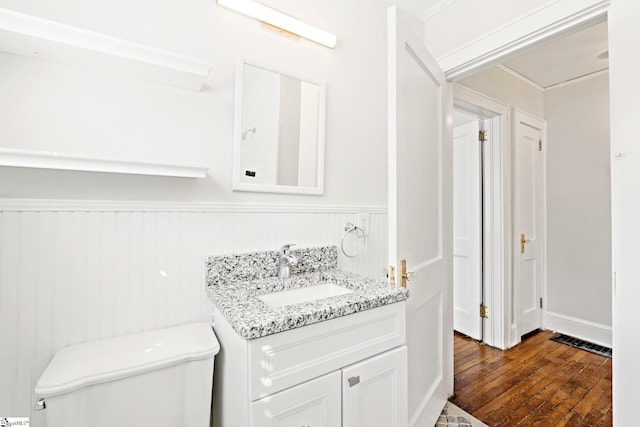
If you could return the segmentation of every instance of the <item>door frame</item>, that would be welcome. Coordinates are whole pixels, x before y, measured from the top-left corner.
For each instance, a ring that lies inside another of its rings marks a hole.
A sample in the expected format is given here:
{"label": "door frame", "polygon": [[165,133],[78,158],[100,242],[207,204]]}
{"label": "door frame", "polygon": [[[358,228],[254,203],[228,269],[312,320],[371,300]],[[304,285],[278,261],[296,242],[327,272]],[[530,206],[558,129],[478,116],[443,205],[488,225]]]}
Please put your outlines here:
{"label": "door frame", "polygon": [[515,344],[511,326],[517,323],[512,315],[512,290],[511,227],[512,221],[511,198],[511,132],[510,127],[511,119],[509,106],[478,92],[457,84],[453,84],[453,104],[455,109],[474,115],[489,122],[488,131],[489,137],[484,147],[483,182],[484,199],[483,206],[483,247],[484,257],[483,280],[484,284],[483,297],[484,304],[489,308],[489,316],[483,322],[483,343],[505,350]]}
{"label": "door frame", "polygon": [[[474,40],[444,57],[437,58],[448,79],[454,82],[494,65],[556,37],[574,32],[593,24],[604,21],[609,13],[611,0],[593,0],[583,3],[558,0],[554,2],[550,2],[511,22]],[[627,412],[616,408],[618,403],[622,402],[622,398],[616,398],[619,389],[629,390],[628,383],[623,387],[616,387],[618,377],[614,373],[613,391],[614,415],[629,415],[631,406],[625,403]],[[614,248],[614,268],[613,287],[614,291],[613,314],[614,323],[612,327],[614,346],[616,342],[616,315],[619,304],[615,298],[615,252],[616,234],[614,229],[612,236]],[[617,186],[612,182],[613,191]],[[622,367],[622,361],[616,364]],[[616,216],[615,205],[613,215]]]}
{"label": "door frame", "polygon": [[[499,63],[522,52],[539,46],[551,39],[572,33],[607,19],[611,0],[592,0],[586,3],[559,1],[551,3],[546,7],[537,9],[528,14],[505,25],[442,57],[436,58],[451,82],[455,82]],[[512,245],[512,192],[511,153],[503,159],[505,184],[510,187],[503,200],[510,207],[503,220],[509,223],[508,243],[505,248],[510,267],[504,266],[505,270],[509,269],[509,275],[505,278],[513,290]],[[513,346],[520,342],[517,325],[517,311],[513,305],[516,296],[512,293],[512,299],[507,299],[501,307],[510,307],[503,313],[512,313],[510,325],[504,335],[506,348]],[[505,143],[504,150],[510,150],[512,132],[509,128],[504,135],[508,135],[509,143]],[[546,283],[543,288],[543,298],[546,298]],[[506,114],[511,121],[511,111]],[[545,320],[543,312],[543,326]]]}

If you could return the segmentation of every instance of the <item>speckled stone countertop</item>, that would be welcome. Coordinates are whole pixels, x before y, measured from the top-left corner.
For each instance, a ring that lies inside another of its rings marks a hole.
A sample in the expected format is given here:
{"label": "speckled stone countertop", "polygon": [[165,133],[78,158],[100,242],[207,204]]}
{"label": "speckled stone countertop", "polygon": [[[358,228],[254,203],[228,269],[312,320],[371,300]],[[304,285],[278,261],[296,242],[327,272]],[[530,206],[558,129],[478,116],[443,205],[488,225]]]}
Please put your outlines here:
{"label": "speckled stone countertop", "polygon": [[[273,276],[273,257],[266,252],[207,258],[207,293],[217,309],[220,310],[232,327],[242,338],[250,340],[370,309],[408,299],[408,290],[393,286],[384,282],[334,269],[337,262],[337,249],[332,247],[292,251],[303,259],[308,253],[315,254],[314,263],[302,261],[302,265],[315,266],[298,270],[300,274],[292,275],[289,279],[283,280]],[[327,282],[335,283],[353,291],[347,294],[275,308],[271,307],[256,297],[261,295],[284,290],[312,286]],[[320,271],[305,272],[316,268]],[[319,265],[329,270],[318,269]]]}

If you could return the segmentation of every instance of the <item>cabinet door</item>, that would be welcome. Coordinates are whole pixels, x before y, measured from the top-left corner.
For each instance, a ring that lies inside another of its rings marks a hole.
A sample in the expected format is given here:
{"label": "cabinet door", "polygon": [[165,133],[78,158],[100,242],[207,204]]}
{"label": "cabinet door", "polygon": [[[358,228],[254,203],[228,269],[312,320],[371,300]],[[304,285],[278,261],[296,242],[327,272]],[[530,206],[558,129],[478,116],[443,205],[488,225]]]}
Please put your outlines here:
{"label": "cabinet door", "polygon": [[343,421],[343,427],[407,427],[407,346],[397,348],[349,366],[342,369]]}
{"label": "cabinet door", "polygon": [[341,373],[337,371],[256,401],[252,405],[252,427],[335,427],[341,425],[341,393],[340,389]]}

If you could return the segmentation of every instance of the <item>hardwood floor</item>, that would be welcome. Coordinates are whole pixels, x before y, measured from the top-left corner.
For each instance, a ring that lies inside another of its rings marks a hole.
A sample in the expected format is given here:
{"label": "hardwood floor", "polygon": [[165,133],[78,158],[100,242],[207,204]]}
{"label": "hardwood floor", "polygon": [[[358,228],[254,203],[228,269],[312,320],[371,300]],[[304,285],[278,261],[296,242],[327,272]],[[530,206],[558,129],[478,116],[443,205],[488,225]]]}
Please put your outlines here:
{"label": "hardwood floor", "polygon": [[524,340],[519,346],[503,351],[480,344],[469,338],[456,333],[454,340],[454,396],[450,401],[492,427],[537,426],[612,426],[611,359],[551,341],[552,332],[542,331]]}

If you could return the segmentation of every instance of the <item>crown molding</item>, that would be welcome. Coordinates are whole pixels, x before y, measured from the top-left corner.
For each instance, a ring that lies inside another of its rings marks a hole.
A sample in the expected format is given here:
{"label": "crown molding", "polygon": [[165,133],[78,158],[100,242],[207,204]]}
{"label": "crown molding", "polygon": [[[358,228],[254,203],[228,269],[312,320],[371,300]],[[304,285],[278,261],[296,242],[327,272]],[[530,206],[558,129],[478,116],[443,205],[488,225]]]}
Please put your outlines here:
{"label": "crown molding", "polygon": [[562,82],[544,88],[544,92],[565,87],[569,86],[589,80],[609,73],[609,68],[604,69],[584,75]]}
{"label": "crown molding", "polygon": [[521,81],[537,90],[544,92],[545,88],[512,69],[502,64],[499,64],[495,67],[502,71]]}

